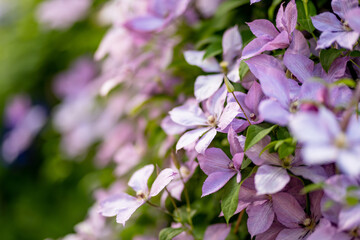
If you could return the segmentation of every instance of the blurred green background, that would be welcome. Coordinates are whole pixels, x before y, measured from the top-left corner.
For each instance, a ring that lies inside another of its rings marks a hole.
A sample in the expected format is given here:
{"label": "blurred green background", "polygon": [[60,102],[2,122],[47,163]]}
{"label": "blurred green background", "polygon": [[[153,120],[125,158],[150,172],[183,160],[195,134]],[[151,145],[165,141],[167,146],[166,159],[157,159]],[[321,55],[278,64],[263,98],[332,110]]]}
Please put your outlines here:
{"label": "blurred green background", "polygon": [[[93,153],[89,153],[85,161],[70,161],[62,156],[59,147],[60,136],[53,129],[49,121],[45,127],[36,138],[31,148],[24,153],[11,165],[4,164],[1,160],[0,169],[0,240],[25,240],[63,237],[69,233],[73,232],[74,225],[83,220],[92,202],[92,190],[99,185],[99,181],[109,182],[108,178],[112,176],[110,170],[95,171],[91,160]],[[99,26],[96,22],[96,12],[104,1],[94,1],[92,8],[87,18],[77,23],[69,29],[60,31],[52,30],[46,30],[36,22],[35,13],[37,4],[42,1],[32,0],[0,0],[0,14],[0,102],[1,116],[3,120],[3,110],[8,98],[19,93],[25,93],[29,95],[33,102],[46,108],[48,111],[60,101],[52,93],[51,86],[53,77],[58,73],[66,69],[77,57],[85,55],[92,56],[97,48],[106,31],[105,27]],[[1,139],[6,132],[3,121],[1,121]]]}

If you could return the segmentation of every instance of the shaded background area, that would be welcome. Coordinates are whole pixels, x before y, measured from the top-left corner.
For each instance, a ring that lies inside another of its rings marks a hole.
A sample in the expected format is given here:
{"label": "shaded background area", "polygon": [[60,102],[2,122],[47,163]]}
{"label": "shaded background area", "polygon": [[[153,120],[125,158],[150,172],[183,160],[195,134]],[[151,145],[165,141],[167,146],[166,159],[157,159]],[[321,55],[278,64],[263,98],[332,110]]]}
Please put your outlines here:
{"label": "shaded background area", "polygon": [[[0,240],[42,239],[49,237],[61,237],[72,231],[75,224],[84,219],[88,209],[93,201],[91,195],[92,190],[99,185],[99,181],[109,182],[112,175],[107,169],[95,171],[91,160],[91,151],[84,161],[70,161],[64,157],[59,148],[60,135],[53,130],[52,123],[48,121],[29,149],[24,152],[12,164],[7,164],[1,158],[0,171]],[[97,24],[95,13],[104,1],[94,1],[87,17],[70,28],[59,31],[44,28],[37,23],[35,15],[37,5],[42,1],[32,0],[1,0],[0,5],[0,116],[4,120],[3,114],[5,106],[13,95],[25,93],[32,99],[32,103],[45,107],[48,117],[52,108],[60,101],[52,92],[52,80],[56,74],[66,69],[77,57],[85,55],[92,57],[107,29]],[[1,140],[10,131],[1,120]]]}

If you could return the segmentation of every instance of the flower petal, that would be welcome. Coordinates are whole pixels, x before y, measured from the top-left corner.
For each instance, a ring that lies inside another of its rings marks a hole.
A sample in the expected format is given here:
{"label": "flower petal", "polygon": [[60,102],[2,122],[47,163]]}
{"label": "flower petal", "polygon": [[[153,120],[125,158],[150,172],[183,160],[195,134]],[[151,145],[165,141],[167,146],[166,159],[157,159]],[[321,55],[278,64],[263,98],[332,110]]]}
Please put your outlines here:
{"label": "flower petal", "polygon": [[290,180],[290,176],[288,174],[286,170],[280,167],[276,167],[268,165],[264,165],[259,167],[256,173],[255,178],[255,185],[257,192],[258,195],[263,194],[273,194],[278,192],[282,190]]}
{"label": "flower petal", "polygon": [[200,167],[204,172],[205,174],[209,175],[216,172],[227,172],[231,171],[228,166],[231,161],[228,157],[221,149],[217,148],[208,148],[205,152],[204,154],[200,154],[198,155],[198,159],[200,166]]}
{"label": "flower petal", "polygon": [[157,177],[153,183],[150,192],[150,196],[152,197],[158,195],[174,178],[177,174],[177,172],[176,172],[170,168],[165,168],[167,169],[162,170]]}
{"label": "flower petal", "polygon": [[221,189],[236,173],[235,171],[231,171],[227,172],[219,172],[211,173],[206,179],[203,184],[202,191],[202,197],[206,196],[215,192]]}
{"label": "flower petal", "polygon": [[206,230],[204,236],[203,240],[225,240],[228,235],[229,235],[231,228],[231,226],[226,224],[221,224],[221,223],[219,224],[214,224],[209,226]]}
{"label": "flower petal", "polygon": [[295,198],[291,195],[287,193],[283,192],[275,194],[272,196],[273,202],[273,208],[279,222],[285,226],[291,228],[298,228],[300,223],[301,223],[305,220],[306,216],[304,211],[299,204]]}
{"label": "flower petal", "polygon": [[150,177],[154,170],[154,166],[153,164],[149,164],[138,170],[133,174],[128,183],[129,186],[131,187],[137,192],[139,191],[148,192],[148,188],[147,183]]}
{"label": "flower petal", "polygon": [[220,87],[223,81],[223,74],[217,74],[213,75],[204,75],[198,76],[195,82],[194,88],[194,92],[196,99],[200,102],[212,96]]}
{"label": "flower petal", "polygon": [[178,150],[191,144],[197,141],[203,134],[211,129],[212,128],[199,128],[187,132],[182,135],[178,141],[176,145],[176,150]]}
{"label": "flower petal", "polygon": [[246,211],[248,215],[248,220],[247,222],[248,230],[251,235],[251,237],[253,237],[268,230],[272,224],[274,219],[274,213],[271,202],[270,201],[266,201],[263,203],[259,204],[255,203],[249,206]]}
{"label": "flower petal", "polygon": [[212,58],[203,59],[205,52],[206,51],[185,51],[184,54],[185,59],[190,65],[194,65],[200,67],[203,71],[208,72],[220,72],[220,67],[215,58],[212,57]]}
{"label": "flower petal", "polygon": [[215,128],[212,128],[202,136],[197,143],[195,147],[195,150],[199,153],[203,153],[208,147],[214,138],[216,136],[217,132]]}

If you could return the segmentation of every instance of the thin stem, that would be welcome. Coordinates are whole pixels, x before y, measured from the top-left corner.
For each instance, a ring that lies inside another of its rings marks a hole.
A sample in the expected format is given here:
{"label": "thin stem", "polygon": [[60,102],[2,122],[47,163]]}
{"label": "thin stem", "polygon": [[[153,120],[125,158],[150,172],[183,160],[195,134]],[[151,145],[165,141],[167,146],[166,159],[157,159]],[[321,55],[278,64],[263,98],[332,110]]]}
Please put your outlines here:
{"label": "thin stem", "polygon": [[232,94],[237,103],[244,114],[245,117],[249,124],[252,125],[243,108],[240,103],[236,97],[236,96],[233,91]]}
{"label": "thin stem", "polygon": [[190,223],[191,230],[193,230],[193,226],[192,219],[190,215],[191,211],[191,208],[189,196],[185,183],[184,179],[179,169],[179,172],[180,178],[184,186],[184,193],[187,206],[188,219],[189,225]]}
{"label": "thin stem", "polygon": [[174,215],[167,210],[157,205],[150,202],[151,201],[146,201],[147,204],[158,209],[167,214],[173,217],[174,219]]}
{"label": "thin stem", "polygon": [[237,220],[236,223],[234,230],[234,234],[237,234],[241,221],[244,214],[245,210],[242,210],[239,215]]}
{"label": "thin stem", "polygon": [[360,69],[360,66],[355,62],[351,59],[349,60]]}
{"label": "thin stem", "polygon": [[174,199],[172,197],[170,193],[166,187],[165,186],[165,190],[168,194],[170,200],[175,210],[177,210],[178,209]]}

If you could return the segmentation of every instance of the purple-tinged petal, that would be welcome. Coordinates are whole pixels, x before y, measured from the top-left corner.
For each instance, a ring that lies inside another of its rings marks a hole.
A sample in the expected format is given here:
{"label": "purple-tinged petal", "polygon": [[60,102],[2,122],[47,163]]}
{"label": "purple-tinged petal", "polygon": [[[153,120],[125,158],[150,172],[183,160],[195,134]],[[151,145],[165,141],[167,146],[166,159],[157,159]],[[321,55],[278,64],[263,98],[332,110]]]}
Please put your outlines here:
{"label": "purple-tinged petal", "polygon": [[269,20],[261,19],[257,19],[259,20],[255,20],[247,24],[254,35],[259,38],[260,37],[264,37],[270,40],[274,39],[279,33],[274,26]]}
{"label": "purple-tinged petal", "polygon": [[337,150],[334,146],[328,145],[317,145],[315,146],[311,145],[307,145],[303,148],[302,153],[302,155],[304,159],[304,162],[309,165],[317,165],[326,164],[334,162],[336,158],[338,155],[338,148]]}
{"label": "purple-tinged petal", "polygon": [[312,21],[313,24],[315,28],[323,32],[340,32],[344,31],[343,27],[341,23],[334,14],[333,14],[329,12],[325,12],[313,17],[311,17]]}
{"label": "purple-tinged petal", "polygon": [[223,86],[215,92],[206,102],[206,108],[209,113],[218,119],[221,115],[224,109],[224,105],[227,95],[227,91],[225,86]]}
{"label": "purple-tinged petal", "polygon": [[276,240],[288,240],[303,239],[306,235],[308,230],[301,228],[295,228],[293,229],[284,229],[277,235]]}
{"label": "purple-tinged petal", "polygon": [[360,33],[360,17],[359,19],[360,13],[360,8],[356,8],[349,11],[348,11],[345,17],[350,27],[355,31],[359,33]]}
{"label": "purple-tinged petal", "polygon": [[204,154],[199,154],[198,156],[198,160],[201,168],[205,174],[209,175],[216,172],[232,172],[232,170],[228,168],[231,161],[228,157],[221,149],[217,148],[210,148],[206,150]]}
{"label": "purple-tinged petal", "polygon": [[237,173],[234,171],[230,171],[228,172],[219,172],[211,173],[206,179],[203,184],[202,191],[202,197],[203,197],[218,191],[219,190]]}
{"label": "purple-tinged petal", "polygon": [[311,168],[307,167],[300,166],[298,167],[292,167],[290,170],[292,173],[298,176],[302,176],[303,178],[308,179],[315,183],[325,181],[327,176],[325,171],[322,167],[312,166]]}
{"label": "purple-tinged petal", "polygon": [[331,83],[339,79],[340,78],[344,77],[346,69],[347,63],[350,59],[349,57],[341,57],[343,58],[338,58],[333,61],[327,74],[323,71],[321,76],[323,79],[329,83]]}
{"label": "purple-tinged petal", "polygon": [[231,102],[227,104],[222,113],[219,120],[217,125],[218,127],[221,131],[228,127],[233,121],[235,118],[240,112],[241,111],[238,104],[234,102]]}
{"label": "purple-tinged petal", "polygon": [[296,6],[295,1],[291,0],[287,5],[284,12],[284,17],[283,15],[282,21],[287,32],[289,34],[293,32],[296,26],[297,22],[297,10]]}
{"label": "purple-tinged petal", "polygon": [[259,107],[259,111],[260,115],[264,120],[284,126],[289,122],[290,116],[291,115],[289,111],[282,106],[279,102],[271,99],[267,99],[269,100],[264,100],[260,103]]}
{"label": "purple-tinged petal", "polygon": [[265,51],[271,51],[273,50],[286,48],[289,44],[289,38],[287,32],[284,31],[277,35],[276,38],[270,41],[267,38],[263,37],[257,38],[250,42],[243,50],[242,58],[240,59],[247,59],[254,56],[258,55]]}
{"label": "purple-tinged petal", "polygon": [[257,192],[258,195],[263,194],[273,194],[278,192],[282,190],[290,180],[290,176],[288,174],[286,170],[280,167],[276,167],[268,165],[264,165],[259,167],[256,173],[255,178],[255,185]]}
{"label": "purple-tinged petal", "polygon": [[127,22],[126,22],[124,26],[128,29],[132,31],[141,32],[151,32],[157,30],[162,27],[165,23],[165,21],[163,18],[159,18],[154,16],[145,16],[141,17],[138,17]]}
{"label": "purple-tinged petal", "polygon": [[229,233],[230,233],[231,227],[230,225],[224,224],[213,224],[208,227],[205,232],[203,240],[225,240]]}
{"label": "purple-tinged petal", "polygon": [[107,217],[111,217],[117,215],[120,209],[126,208],[133,205],[133,202],[136,202],[137,200],[136,198],[125,193],[119,193],[108,198],[101,202],[100,205],[99,211],[103,216]]}
{"label": "purple-tinged petal", "polygon": [[185,59],[190,65],[194,65],[200,67],[203,71],[208,72],[220,72],[220,70],[221,70],[219,65],[215,58],[211,58],[203,59],[205,52],[206,51],[185,51],[184,54]]}
{"label": "purple-tinged petal", "polygon": [[212,128],[202,136],[197,143],[195,147],[195,150],[199,153],[204,153],[204,152],[208,147],[212,141],[215,137],[217,133],[216,129],[214,128]]}
{"label": "purple-tinged petal", "polygon": [[328,47],[333,43],[336,41],[341,47],[352,50],[353,45],[356,43],[359,37],[359,33],[355,32],[356,31],[352,31],[350,32],[323,32],[320,36],[320,38],[317,43],[317,49],[319,48],[323,49]]}
{"label": "purple-tinged petal", "polygon": [[253,4],[261,1],[262,0],[250,0],[250,4]]}
{"label": "purple-tinged petal", "polygon": [[125,223],[138,208],[145,203],[145,200],[138,200],[134,202],[132,206],[128,206],[127,208],[123,208],[120,210],[119,211],[116,218],[116,222],[124,225],[125,227]]}
{"label": "purple-tinged petal", "polygon": [[167,135],[173,135],[180,134],[187,130],[187,128],[182,125],[180,125],[171,120],[170,116],[167,116],[162,120],[161,125],[162,129],[166,132]]}
{"label": "purple-tinged petal", "polygon": [[337,160],[337,164],[341,171],[352,177],[358,177],[360,174],[360,163],[359,159],[360,153],[360,149],[356,149],[352,150],[348,149],[350,150],[343,150],[339,151],[339,155]]}
{"label": "purple-tinged petal", "polygon": [[348,187],[353,185],[357,185],[356,181],[355,180],[344,175],[335,175],[331,177],[326,181],[326,185],[324,189],[326,195],[335,201],[341,203],[346,200],[345,199],[347,194],[347,189]]}
{"label": "purple-tinged petal", "polygon": [[242,163],[244,155],[244,153],[236,153],[233,157],[234,166],[236,170],[240,170]]}
{"label": "purple-tinged petal", "polygon": [[133,174],[128,183],[128,185],[134,189],[136,193],[137,192],[141,191],[145,192],[148,192],[148,187],[147,183],[150,177],[154,170],[154,166],[153,164],[149,164],[138,170]]}
{"label": "purple-tinged petal", "polygon": [[360,121],[357,116],[353,115],[351,118],[347,128],[346,133],[347,139],[351,142],[356,143],[360,142]]}
{"label": "purple-tinged petal", "polygon": [[346,230],[350,230],[360,225],[360,206],[359,204],[357,205],[349,208],[345,208],[340,211],[339,218],[339,230],[341,231]]}
{"label": "purple-tinged petal", "polygon": [[157,177],[152,185],[150,192],[150,196],[152,197],[158,195],[174,178],[177,174],[177,172],[176,172],[170,168],[165,168],[167,169],[162,170]]}
{"label": "purple-tinged petal", "polygon": [[284,106],[288,106],[290,100],[289,91],[289,84],[284,72],[283,72],[282,68],[278,68],[272,67],[277,65],[277,61],[274,57],[267,55],[261,55],[252,58],[246,61],[249,67],[251,72],[259,79],[263,91],[266,96],[275,98]]}
{"label": "purple-tinged petal", "polygon": [[285,53],[284,56],[284,65],[290,70],[292,74],[296,76],[296,77],[300,82],[304,82],[310,78],[313,77],[314,63],[314,62],[307,57],[302,55]]}
{"label": "purple-tinged petal", "polygon": [[310,55],[310,49],[308,43],[303,34],[299,31],[295,29],[295,30],[293,33],[292,39],[291,43],[289,47],[286,51],[286,53],[303,55],[304,56],[309,57]]}
{"label": "purple-tinged petal", "polygon": [[235,57],[240,55],[242,47],[242,39],[237,26],[235,26],[225,31],[222,40],[223,56],[223,60],[228,62],[231,63],[234,59]]}
{"label": "purple-tinged petal", "polygon": [[251,205],[247,208],[248,220],[247,222],[248,230],[252,238],[256,235],[260,234],[268,230],[272,224],[274,219],[274,212],[272,207],[272,203],[270,201],[266,201],[263,203],[255,203]]}
{"label": "purple-tinged petal", "polygon": [[197,128],[199,129],[192,130],[185,133],[181,136],[176,145],[176,150],[178,150],[191,144],[197,141],[203,134],[211,129],[212,128]]}
{"label": "purple-tinged petal", "polygon": [[312,218],[316,221],[317,221],[322,217],[321,206],[321,200],[324,194],[323,191],[314,191],[309,194],[310,196],[310,209]]}
{"label": "purple-tinged petal", "polygon": [[181,106],[177,107],[176,107],[169,112],[169,113],[171,120],[178,124],[185,126],[192,127],[190,126],[206,125],[207,123],[207,119],[205,115],[195,100],[191,100]]}
{"label": "purple-tinged petal", "polygon": [[230,127],[228,133],[228,141],[230,145],[230,151],[233,156],[237,153],[239,153],[243,152],[243,148],[242,148],[236,133],[232,127]]}
{"label": "purple-tinged petal", "polygon": [[331,5],[333,10],[340,18],[345,19],[345,15],[346,15],[348,11],[354,8],[358,7],[359,4],[358,0],[332,0]]}
{"label": "purple-tinged petal", "polygon": [[322,239],[335,240],[333,237],[335,236],[337,229],[331,225],[331,222],[324,218],[322,218],[316,228],[314,232],[311,234],[307,240],[318,240]]}
{"label": "purple-tinged petal", "polygon": [[200,102],[212,96],[220,87],[223,81],[223,74],[217,74],[213,75],[204,75],[198,76],[195,82],[194,88],[194,92],[196,99]]}
{"label": "purple-tinged petal", "polygon": [[280,7],[277,13],[276,20],[276,25],[277,29],[279,29],[281,31],[285,31],[286,28],[285,28],[283,20],[284,16],[284,6],[283,8],[284,3],[283,2],[280,6]]}
{"label": "purple-tinged petal", "polygon": [[261,100],[264,98],[264,95],[261,89],[261,85],[256,82],[254,82],[247,94],[244,101],[247,107],[254,113],[256,113]]}
{"label": "purple-tinged petal", "polygon": [[[259,156],[262,151],[270,142],[270,137],[266,136],[253,146],[244,153],[251,159],[254,164],[259,165],[267,164],[274,165],[281,165],[281,161],[279,159],[277,154],[275,153],[269,153],[267,149],[265,152],[263,152],[261,156]],[[240,135],[238,139],[239,139],[240,143],[245,142],[245,137],[241,136]]]}
{"label": "purple-tinged petal", "polygon": [[276,238],[280,231],[284,229],[284,227],[282,225],[275,221],[271,227],[265,232],[256,236],[256,240],[272,240],[276,239]]}
{"label": "purple-tinged petal", "polygon": [[301,207],[295,198],[291,195],[287,193],[283,192],[275,194],[272,197],[274,211],[276,215],[279,222],[285,226],[291,228],[298,228],[301,223],[305,220],[306,216],[303,209]]}

